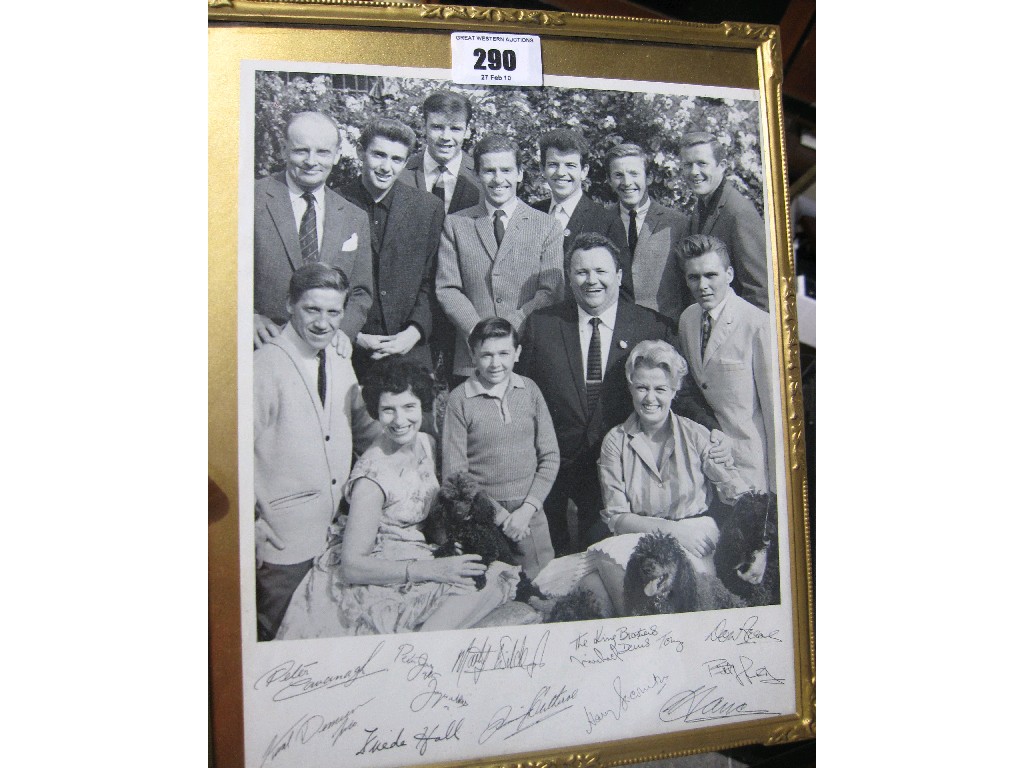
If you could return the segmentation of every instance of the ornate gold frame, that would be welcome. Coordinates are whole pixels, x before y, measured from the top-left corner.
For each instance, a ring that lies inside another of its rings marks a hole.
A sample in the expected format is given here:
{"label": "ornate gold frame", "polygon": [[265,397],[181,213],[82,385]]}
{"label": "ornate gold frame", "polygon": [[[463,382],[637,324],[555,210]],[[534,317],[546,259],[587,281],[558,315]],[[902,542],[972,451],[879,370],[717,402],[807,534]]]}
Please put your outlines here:
{"label": "ornate gold frame", "polygon": [[[811,738],[815,735],[815,672],[806,473],[794,271],[789,224],[784,137],[781,104],[781,60],[778,27],[733,23],[711,25],[554,12],[458,6],[336,0],[209,0],[209,464],[210,484],[209,561],[212,724],[215,764],[220,768],[243,765],[242,685],[239,580],[237,392],[237,246],[239,85],[238,62],[245,57],[331,61],[331,50],[347,29],[375,28],[374,43],[360,52],[367,63],[399,63],[406,66],[447,67],[448,36],[423,33],[462,30],[518,32],[542,35],[545,46],[545,69],[561,74],[628,77],[639,80],[672,79],[665,74],[676,66],[696,67],[707,84],[758,89],[769,160],[765,165],[766,213],[774,252],[775,294],[787,466],[797,714],[678,733],[596,744],[556,754],[541,752],[489,763],[494,768],[613,766],[757,743],[774,744]],[[629,41],[637,55],[631,62],[609,61],[601,46]],[[400,36],[405,44],[400,54],[387,44]],[[480,763],[457,761],[446,766],[467,766]]]}

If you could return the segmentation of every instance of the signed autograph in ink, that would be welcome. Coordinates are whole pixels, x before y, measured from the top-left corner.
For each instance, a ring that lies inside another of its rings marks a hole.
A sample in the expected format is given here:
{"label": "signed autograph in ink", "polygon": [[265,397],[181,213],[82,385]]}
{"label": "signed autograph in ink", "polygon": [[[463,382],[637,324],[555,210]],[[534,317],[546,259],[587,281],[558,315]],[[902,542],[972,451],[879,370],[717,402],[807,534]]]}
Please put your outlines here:
{"label": "signed autograph in ink", "polygon": [[463,675],[470,674],[474,683],[478,683],[482,674],[501,670],[522,669],[532,678],[535,671],[545,666],[544,656],[551,631],[545,631],[535,646],[530,644],[530,637],[525,634],[517,638],[506,635],[499,637],[496,646],[488,636],[480,642],[474,637],[468,646],[459,652],[452,669],[457,675],[457,683],[461,684]]}
{"label": "signed autograph in ink", "polygon": [[763,642],[783,642],[778,636],[779,630],[775,629],[763,631],[757,627],[758,616],[749,616],[738,629],[729,629],[726,619],[722,619],[710,633],[703,638],[708,642],[729,643],[740,645]]}
{"label": "signed autograph in ink", "polygon": [[648,693],[653,690],[660,694],[664,689],[669,677],[653,673],[651,680],[623,691],[623,684],[620,676],[614,679],[612,686],[615,697],[615,706],[601,711],[590,712],[584,704],[583,710],[587,721],[587,735],[591,734],[595,726],[609,717],[618,720],[627,712],[631,704],[641,699]]}
{"label": "signed autograph in ink", "polygon": [[648,649],[652,647],[664,647],[664,641],[661,646],[652,646],[652,640],[659,638],[659,631],[656,625],[638,628],[618,627],[610,632],[602,626],[595,630],[592,638],[588,638],[585,633],[578,634],[571,643],[574,653],[570,655],[569,660],[583,667],[602,664],[609,662],[623,661],[627,654]]}
{"label": "signed autograph in ink", "polygon": [[321,714],[310,714],[304,715],[283,733],[273,736],[263,755],[261,766],[267,765],[283,752],[294,746],[307,743],[324,733],[330,736],[331,745],[335,746],[342,735],[356,727],[358,723],[352,716],[357,710],[374,700],[371,698],[340,715],[329,719]]}
{"label": "signed autograph in ink", "polygon": [[546,720],[571,709],[578,694],[578,689],[573,689],[570,693],[563,684],[558,691],[552,695],[550,686],[543,686],[534,696],[528,706],[518,706],[518,711],[513,714],[514,705],[504,705],[495,712],[477,742],[483,744],[496,734],[502,731],[504,741]]}
{"label": "signed autograph in ink", "polygon": [[720,695],[714,695],[718,687],[701,685],[697,688],[681,691],[670,697],[660,710],[659,717],[664,723],[682,720],[687,723],[702,722],[741,717],[751,715],[776,715],[780,713],[767,710],[750,708],[746,702],[730,700]]}
{"label": "signed autograph in ink", "polygon": [[772,675],[764,665],[754,669],[754,663],[749,657],[741,655],[738,658],[738,665],[725,658],[719,658],[704,662],[704,666],[707,670],[710,677],[722,675],[734,676],[740,685],[752,685],[756,683],[779,685],[784,684],[785,680]]}
{"label": "signed autograph in ink", "polygon": [[272,700],[276,702],[283,701],[303,695],[340,686],[348,688],[355,682],[388,670],[388,667],[378,667],[372,662],[385,644],[382,640],[363,662],[343,672],[314,677],[310,670],[320,662],[312,662],[300,664],[290,660],[278,665],[258,678],[254,684],[254,690],[273,690]]}

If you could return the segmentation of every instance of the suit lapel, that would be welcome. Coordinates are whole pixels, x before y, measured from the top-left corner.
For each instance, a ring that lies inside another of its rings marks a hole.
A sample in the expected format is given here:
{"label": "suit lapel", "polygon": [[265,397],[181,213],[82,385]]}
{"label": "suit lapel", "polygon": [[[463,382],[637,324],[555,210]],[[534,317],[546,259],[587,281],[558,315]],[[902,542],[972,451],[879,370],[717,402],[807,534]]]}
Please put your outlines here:
{"label": "suit lapel", "polygon": [[475,222],[475,228],[489,258],[494,261],[498,251],[498,246],[493,231],[491,218],[488,215],[485,207],[481,204],[474,210],[473,215]]}
{"label": "suit lapel", "polygon": [[325,193],[325,208],[324,233],[321,242],[320,254],[341,252],[346,229],[343,224],[345,202],[342,197],[328,189]]}
{"label": "suit lapel", "polygon": [[[725,306],[717,321],[713,325],[704,357],[704,361],[711,361],[721,345],[731,334],[735,329],[735,316],[733,311],[735,304],[732,300],[732,295],[725,300]],[[699,348],[699,333],[698,335],[698,350]]]}
{"label": "suit lapel", "polygon": [[721,211],[725,206],[732,191],[728,180],[723,178],[722,185],[724,185],[720,198],[714,210],[710,211],[704,225],[699,232],[702,234],[710,234],[712,231]]}
{"label": "suit lapel", "polygon": [[271,217],[283,242],[287,256],[294,270],[300,268],[304,263],[301,252],[296,224],[287,185],[283,178],[279,176],[278,183],[268,188],[267,192],[269,199],[267,203]]}
{"label": "suit lapel", "polygon": [[[506,225],[505,232],[501,245],[497,247],[495,259],[505,256],[513,251],[527,229],[531,208],[520,199],[515,210]],[[492,240],[493,238],[493,220],[487,219],[491,222]]]}
{"label": "suit lapel", "polygon": [[662,224],[662,216],[666,212],[652,201],[651,205],[638,235],[636,247],[637,251],[646,246],[653,234],[661,228]]}
{"label": "suit lapel", "polygon": [[631,349],[640,339],[634,338],[634,320],[629,304],[620,301],[617,309],[615,327],[613,331],[611,345],[605,370],[610,370],[615,363],[627,356]]}
{"label": "suit lapel", "polygon": [[583,357],[579,338],[578,311],[574,302],[570,302],[566,305],[570,308],[561,325],[563,347],[566,353],[567,361],[579,402],[579,409],[581,414],[587,415],[587,397],[583,369]]}

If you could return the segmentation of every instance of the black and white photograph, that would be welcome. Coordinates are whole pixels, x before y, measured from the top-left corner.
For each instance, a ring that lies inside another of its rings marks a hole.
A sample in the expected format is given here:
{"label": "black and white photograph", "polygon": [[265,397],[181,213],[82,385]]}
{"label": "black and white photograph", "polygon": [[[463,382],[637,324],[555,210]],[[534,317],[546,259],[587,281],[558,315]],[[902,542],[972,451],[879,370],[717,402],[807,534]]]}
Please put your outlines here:
{"label": "black and white photograph", "polygon": [[[239,157],[238,306],[241,633],[247,765],[405,766],[560,748],[705,728],[722,705],[729,723],[790,716],[796,708],[787,483],[782,454],[780,366],[762,107],[757,89],[550,75],[540,87],[454,83],[448,70],[322,62],[242,60]],[[736,687],[746,698],[725,704],[722,687]]]}
{"label": "black and white photograph", "polygon": [[259,70],[255,71],[253,293],[256,603],[260,641],[443,630],[699,611],[779,603],[779,576],[767,258],[757,100],[567,87],[456,86],[445,81],[382,75]]}

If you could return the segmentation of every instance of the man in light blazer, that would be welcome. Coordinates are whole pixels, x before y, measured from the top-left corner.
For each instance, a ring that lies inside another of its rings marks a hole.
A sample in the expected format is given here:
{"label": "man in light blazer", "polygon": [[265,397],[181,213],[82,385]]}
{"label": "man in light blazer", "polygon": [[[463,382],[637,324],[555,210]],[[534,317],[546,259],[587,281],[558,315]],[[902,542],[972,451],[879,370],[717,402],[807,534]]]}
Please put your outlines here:
{"label": "man in light blazer", "polygon": [[[567,516],[568,499],[572,499],[577,507],[581,549],[611,534],[599,516],[602,502],[597,462],[603,437],[632,413],[632,402],[625,375],[625,363],[631,349],[643,339],[660,339],[674,345],[676,341],[672,320],[631,302],[619,291],[623,275],[618,248],[608,238],[596,233],[583,233],[572,243],[566,279],[572,296],[557,304],[536,310],[527,318],[522,335],[522,352],[515,370],[535,382],[545,398],[556,432],[560,454],[560,470],[544,505],[556,557],[572,552]],[[719,426],[690,383],[673,404],[673,410],[713,429]],[[588,381],[588,354],[594,341],[592,320],[597,319],[602,374],[599,381]]]}
{"label": "man in light blazer", "polygon": [[432,362],[428,342],[433,326],[436,258],[444,216],[443,203],[433,195],[396,182],[415,144],[415,135],[411,128],[396,120],[379,119],[370,122],[360,137],[361,175],[342,188],[343,195],[367,214],[370,222],[375,292],[366,324],[357,336],[353,362],[357,375],[362,378],[373,361],[393,355],[403,355],[432,371]]}
{"label": "man in light blazer", "polygon": [[479,141],[474,150],[474,160],[486,198],[476,207],[450,215],[445,220],[439,251],[436,288],[438,301],[456,329],[454,375],[467,378],[474,370],[468,338],[474,326],[483,318],[495,316],[508,320],[518,331],[529,312],[560,301],[563,284],[562,228],[557,219],[532,208],[516,196],[517,188],[523,176],[516,145],[506,136],[492,133]]}
{"label": "man in light blazer", "polygon": [[729,251],[735,273],[734,289],[744,300],[768,312],[768,296],[767,253],[764,221],[751,200],[742,194],[731,181],[725,178],[728,167],[724,146],[710,133],[687,133],[681,140],[682,176],[697,197],[697,208],[689,223],[687,234],[701,234],[714,236],[724,242]]}
{"label": "man in light blazer", "polygon": [[732,288],[734,273],[727,245],[717,237],[695,234],[682,240],[679,250],[687,284],[697,302],[684,309],[679,321],[679,343],[692,375],[715,414],[724,433],[734,441],[733,455],[737,470],[753,490],[775,490],[775,439],[771,382],[771,331],[768,314],[740,297]]}
{"label": "man in light blazer", "polygon": [[623,266],[623,291],[638,304],[675,319],[689,302],[683,279],[671,254],[678,241],[687,234],[688,220],[686,215],[653,201],[647,192],[650,182],[649,159],[640,147],[634,144],[621,144],[611,148],[606,157],[609,184],[618,198],[618,203],[610,214],[606,234],[617,246],[622,254]]}
{"label": "man in light blazer", "polygon": [[372,302],[373,281],[369,223],[365,213],[326,186],[327,177],[341,156],[338,128],[328,116],[314,111],[292,115],[286,127],[283,155],[286,171],[259,180],[255,186],[254,239],[254,343],[256,347],[277,336],[288,319],[287,300],[289,281],[295,270],[307,263],[321,262],[340,268],[348,277],[351,286],[345,316],[339,329],[353,342],[363,325]]}
{"label": "man in light blazer", "polygon": [[482,195],[482,188],[476,175],[473,158],[462,150],[472,116],[471,104],[464,96],[450,91],[437,91],[428,96],[423,105],[426,152],[414,153],[398,180],[422,191],[431,192],[444,202],[446,213],[454,213],[477,205]]}
{"label": "man in light blazer", "polygon": [[582,232],[606,232],[609,226],[609,213],[607,209],[583,193],[582,184],[589,174],[589,148],[578,132],[568,129],[557,129],[541,134],[539,141],[542,170],[552,195],[532,204],[538,210],[554,215],[564,227],[563,250],[567,258],[571,243]]}

